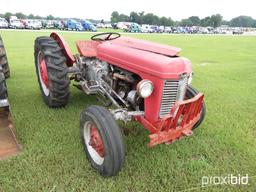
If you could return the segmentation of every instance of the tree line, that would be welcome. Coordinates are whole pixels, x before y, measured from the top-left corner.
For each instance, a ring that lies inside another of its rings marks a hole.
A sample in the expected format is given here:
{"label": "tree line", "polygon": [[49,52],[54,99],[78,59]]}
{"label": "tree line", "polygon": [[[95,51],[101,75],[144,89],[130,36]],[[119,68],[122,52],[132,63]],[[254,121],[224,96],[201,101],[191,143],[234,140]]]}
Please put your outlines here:
{"label": "tree line", "polygon": [[0,14],[0,17],[4,18],[8,21],[9,21],[11,16],[15,16],[20,19],[38,19],[53,20],[59,20],[64,18],[57,17],[51,16],[53,15],[49,15],[45,17],[44,17],[37,15],[30,14],[28,15],[24,14],[21,12],[15,13],[7,12],[3,14]]}
{"label": "tree line", "polygon": [[112,23],[123,22],[134,22],[140,24],[158,25],[167,26],[189,26],[218,27],[222,25],[227,25],[231,27],[256,27],[256,20],[249,16],[239,16],[234,18],[229,21],[223,20],[223,19],[222,15],[218,14],[212,15],[201,19],[197,16],[192,16],[188,18],[184,19],[180,21],[175,21],[170,18],[164,17],[158,17],[158,16],[151,13],[144,14],[146,13],[142,12],[131,12],[130,15],[120,14],[116,11],[114,11],[111,15],[111,21]]}
{"label": "tree line", "polygon": [[[111,15],[111,23],[124,22],[134,22],[140,24],[158,25],[169,26],[200,26],[207,27],[209,26],[214,27],[218,27],[221,25],[227,25],[231,27],[256,27],[256,20],[249,16],[239,16],[234,18],[229,21],[225,21],[220,14],[211,15],[201,19],[197,16],[192,16],[188,18],[177,21],[172,20],[170,17],[159,17],[152,13],[139,12],[139,13],[133,11],[129,15],[121,14],[120,15],[117,11],[113,11]],[[42,17],[38,15],[28,14],[30,15],[23,14],[22,12],[14,13],[7,12],[0,15],[0,17],[7,19],[9,22],[10,16],[16,16],[20,19],[37,19],[54,20],[58,20],[65,19],[67,18],[54,17],[53,15],[49,15],[45,17]],[[103,20],[99,21],[95,20],[90,20],[93,22],[104,22]]]}

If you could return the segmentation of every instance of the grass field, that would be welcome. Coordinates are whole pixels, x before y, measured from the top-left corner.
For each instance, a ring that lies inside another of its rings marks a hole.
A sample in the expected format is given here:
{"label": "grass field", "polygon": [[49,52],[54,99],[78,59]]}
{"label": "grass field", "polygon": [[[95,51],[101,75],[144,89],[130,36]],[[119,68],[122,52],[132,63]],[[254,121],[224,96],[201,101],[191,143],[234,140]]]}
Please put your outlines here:
{"label": "grass field", "polygon": [[[34,40],[37,36],[48,35],[48,33],[28,32],[0,31],[6,45],[12,76],[8,81],[9,96],[14,120],[19,140],[23,147],[22,151],[19,155],[0,162],[0,192],[17,191],[21,192],[58,191],[127,191],[131,192],[140,191],[256,191],[256,185],[256,109],[256,56],[256,37],[248,37],[185,35],[133,35],[133,37],[146,39],[164,44],[174,45],[183,48],[182,55],[192,60],[194,73],[193,85],[205,94],[205,99],[207,107],[207,115],[203,124],[194,133],[192,137],[185,138],[171,145],[160,145],[152,149],[146,147],[148,132],[141,126],[135,123],[129,123],[125,129],[131,129],[129,136],[124,136],[127,150],[125,166],[118,176],[107,179],[100,177],[90,166],[86,159],[80,142],[79,127],[79,114],[88,105],[97,103],[94,97],[86,96],[75,88],[71,88],[72,93],[68,106],[63,109],[50,109],[43,103],[36,78],[33,55],[33,48]],[[249,185],[245,186],[220,185],[201,188],[201,177],[206,176],[227,176],[228,174],[239,175],[249,175]],[[88,39],[91,34],[79,33],[62,33],[75,53],[75,41],[79,39]]]}

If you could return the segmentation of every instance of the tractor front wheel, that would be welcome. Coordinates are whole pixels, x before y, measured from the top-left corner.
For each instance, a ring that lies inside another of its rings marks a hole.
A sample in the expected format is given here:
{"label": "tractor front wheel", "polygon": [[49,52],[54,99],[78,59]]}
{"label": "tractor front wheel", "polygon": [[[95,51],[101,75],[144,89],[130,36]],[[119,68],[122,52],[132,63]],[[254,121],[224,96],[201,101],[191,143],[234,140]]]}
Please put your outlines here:
{"label": "tractor front wheel", "polygon": [[106,108],[98,106],[90,106],[81,113],[80,122],[81,135],[82,141],[87,158],[90,162],[93,168],[97,170],[100,174],[106,177],[114,176],[119,172],[122,167],[124,163],[125,153],[125,149],[122,135],[118,126],[115,120],[110,112]]}
{"label": "tractor front wheel", "polygon": [[68,68],[66,63],[66,59],[60,47],[56,41],[50,37],[38,37],[35,41],[35,50],[34,54],[36,71],[41,92],[43,98],[46,104],[50,107],[63,107],[67,104],[69,96],[69,88],[70,80],[68,76]]}
{"label": "tractor front wheel", "polygon": [[[186,98],[189,99],[195,97],[199,92],[199,91],[195,89],[195,88],[190,85],[189,84],[186,92]],[[206,106],[204,102],[201,110],[201,116],[197,123],[194,125],[193,129],[197,128],[203,121],[205,117],[206,111]]]}

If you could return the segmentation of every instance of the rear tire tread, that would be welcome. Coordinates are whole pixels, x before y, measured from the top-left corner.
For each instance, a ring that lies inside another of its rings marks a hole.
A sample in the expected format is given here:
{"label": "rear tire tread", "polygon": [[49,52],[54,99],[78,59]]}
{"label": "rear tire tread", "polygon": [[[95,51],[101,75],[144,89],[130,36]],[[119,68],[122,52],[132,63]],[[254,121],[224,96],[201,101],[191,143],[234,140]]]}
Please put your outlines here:
{"label": "rear tire tread", "polygon": [[10,77],[10,70],[7,57],[6,54],[6,52],[3,41],[0,35],[0,65],[2,68],[5,78],[6,79]]}
{"label": "rear tire tread", "polygon": [[6,99],[7,97],[7,88],[5,80],[5,78],[2,67],[0,65],[0,100],[2,99]]}
{"label": "rear tire tread", "polygon": [[43,97],[46,104],[50,107],[64,107],[68,102],[70,92],[69,89],[70,79],[69,81],[66,59],[62,51],[62,50],[56,41],[50,37],[38,37],[35,41],[35,51],[34,55],[35,59],[35,62],[37,73],[39,85],[40,83],[39,72],[37,66],[39,64],[37,60],[38,54],[40,50],[46,62],[46,63],[48,74],[49,88],[50,94],[48,97],[44,95],[41,85],[40,86]]}

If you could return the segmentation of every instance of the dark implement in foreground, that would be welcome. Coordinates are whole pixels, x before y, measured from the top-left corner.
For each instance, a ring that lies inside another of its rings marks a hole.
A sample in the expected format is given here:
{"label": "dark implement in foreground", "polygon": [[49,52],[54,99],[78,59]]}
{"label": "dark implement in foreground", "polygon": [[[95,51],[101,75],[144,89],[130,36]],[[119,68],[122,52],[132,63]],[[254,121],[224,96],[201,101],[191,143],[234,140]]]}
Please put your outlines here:
{"label": "dark implement in foreground", "polygon": [[10,78],[10,72],[7,57],[2,38],[0,37],[0,159],[2,159],[8,157],[8,156],[16,154],[20,149],[21,148],[17,141],[16,136],[15,130],[12,122],[11,115],[9,107],[8,95],[7,91],[6,78]]}
{"label": "dark implement in foreground", "polygon": [[35,41],[35,51],[34,53],[36,70],[43,99],[49,107],[64,107],[68,102],[70,92],[69,85],[72,79],[75,86],[88,95],[94,94],[101,101],[103,106],[91,106],[82,111],[80,118],[80,125],[82,141],[86,155],[91,164],[98,172],[104,176],[112,176],[116,175],[124,164],[125,154],[125,149],[122,134],[116,121],[121,120],[127,122],[133,120],[140,122],[150,133],[149,137],[150,141],[148,145],[150,147],[163,143],[171,143],[183,137],[192,135],[192,130],[201,124],[205,115],[205,105],[203,99],[204,95],[191,86],[192,76],[192,68],[191,63],[188,59],[178,56],[181,49],[173,47],[121,36],[119,33],[103,33],[92,36],[90,40],[77,41],[76,43],[78,54],[73,55],[64,39],[58,33],[53,33],[48,37],[38,37]]}

